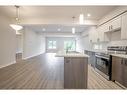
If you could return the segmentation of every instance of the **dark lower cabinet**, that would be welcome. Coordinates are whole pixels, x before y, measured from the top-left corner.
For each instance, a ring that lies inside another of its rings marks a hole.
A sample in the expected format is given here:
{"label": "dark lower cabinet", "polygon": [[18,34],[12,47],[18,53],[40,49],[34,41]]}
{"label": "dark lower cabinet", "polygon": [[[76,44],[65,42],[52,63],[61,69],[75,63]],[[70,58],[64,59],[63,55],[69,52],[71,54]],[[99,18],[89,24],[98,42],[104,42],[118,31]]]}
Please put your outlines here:
{"label": "dark lower cabinet", "polygon": [[114,56],[112,56],[112,81],[116,81],[123,85],[123,86],[127,87],[127,59],[122,58]]}
{"label": "dark lower cabinet", "polygon": [[94,69],[95,67],[95,59],[96,61],[95,56],[95,52],[86,50],[85,51],[84,53],[90,56],[88,62]]}

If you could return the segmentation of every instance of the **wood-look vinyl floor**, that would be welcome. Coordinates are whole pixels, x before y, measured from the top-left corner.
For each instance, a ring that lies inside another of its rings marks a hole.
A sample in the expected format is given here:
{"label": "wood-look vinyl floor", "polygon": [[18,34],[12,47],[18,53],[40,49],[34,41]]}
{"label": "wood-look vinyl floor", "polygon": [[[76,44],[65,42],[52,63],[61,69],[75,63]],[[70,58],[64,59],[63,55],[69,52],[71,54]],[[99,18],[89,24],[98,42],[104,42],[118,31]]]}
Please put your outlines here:
{"label": "wood-look vinyl floor", "polygon": [[[64,76],[63,78],[64,72],[63,73],[64,67],[64,59],[59,57],[53,57],[56,55],[53,53],[47,53],[25,60],[23,60],[17,63],[0,69],[0,89],[64,89]],[[91,66],[89,66],[88,71],[88,89],[121,89],[121,87],[120,87],[113,82],[107,80],[97,73],[96,72]]]}

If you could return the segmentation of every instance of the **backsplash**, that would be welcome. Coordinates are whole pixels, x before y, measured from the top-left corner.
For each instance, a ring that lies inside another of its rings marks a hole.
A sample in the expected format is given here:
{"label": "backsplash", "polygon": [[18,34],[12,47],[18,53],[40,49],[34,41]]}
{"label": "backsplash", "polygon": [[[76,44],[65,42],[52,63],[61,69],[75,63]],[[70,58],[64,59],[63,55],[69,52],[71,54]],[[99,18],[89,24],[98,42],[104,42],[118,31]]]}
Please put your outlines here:
{"label": "backsplash", "polygon": [[127,40],[122,40],[118,41],[111,41],[107,43],[99,43],[93,44],[93,49],[107,49],[108,46],[127,46]]}

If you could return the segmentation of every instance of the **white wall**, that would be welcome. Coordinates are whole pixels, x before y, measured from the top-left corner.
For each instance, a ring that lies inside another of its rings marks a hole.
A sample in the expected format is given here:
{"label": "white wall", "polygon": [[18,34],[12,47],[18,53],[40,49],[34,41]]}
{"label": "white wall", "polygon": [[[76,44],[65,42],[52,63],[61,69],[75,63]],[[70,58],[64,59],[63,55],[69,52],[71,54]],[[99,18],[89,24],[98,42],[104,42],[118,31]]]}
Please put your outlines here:
{"label": "white wall", "polygon": [[15,59],[16,47],[16,36],[15,31],[8,25],[11,23],[9,18],[3,15],[2,14],[1,12],[0,17],[0,68],[11,64],[15,63]]}
{"label": "white wall", "polygon": [[26,28],[24,28],[23,37],[23,59],[26,59],[31,57],[36,56],[45,52],[45,37],[44,36],[39,34],[34,31],[30,30]]}
{"label": "white wall", "polygon": [[42,33],[38,32],[40,34],[45,36],[46,37],[76,37],[80,35],[80,33],[71,34],[73,33],[71,32],[59,32],[61,33],[55,32],[42,32],[44,33],[40,32]]}
{"label": "white wall", "polygon": [[76,43],[76,51],[83,52],[85,51],[83,50],[88,50],[90,46],[89,40],[89,36],[85,36],[78,38],[76,41],[77,45]]}
{"label": "white wall", "polygon": [[96,29],[95,26],[92,26],[90,27],[85,30],[84,29],[84,33],[83,31],[81,35],[77,37],[76,42],[77,42],[76,46],[76,50],[80,52],[84,52],[84,50],[91,50],[92,49],[92,45],[89,41],[89,32],[94,31],[96,31],[93,29]]}
{"label": "white wall", "polygon": [[23,42],[22,35],[16,35],[16,53],[22,53],[23,49]]}

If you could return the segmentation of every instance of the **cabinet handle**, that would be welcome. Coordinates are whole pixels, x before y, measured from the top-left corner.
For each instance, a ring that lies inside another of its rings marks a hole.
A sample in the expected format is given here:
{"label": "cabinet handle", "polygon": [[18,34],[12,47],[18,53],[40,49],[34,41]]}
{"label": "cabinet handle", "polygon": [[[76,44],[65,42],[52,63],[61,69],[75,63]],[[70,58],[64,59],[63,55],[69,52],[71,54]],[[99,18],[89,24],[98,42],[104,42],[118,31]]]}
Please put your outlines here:
{"label": "cabinet handle", "polygon": [[109,25],[109,29],[110,31],[110,27]]}

